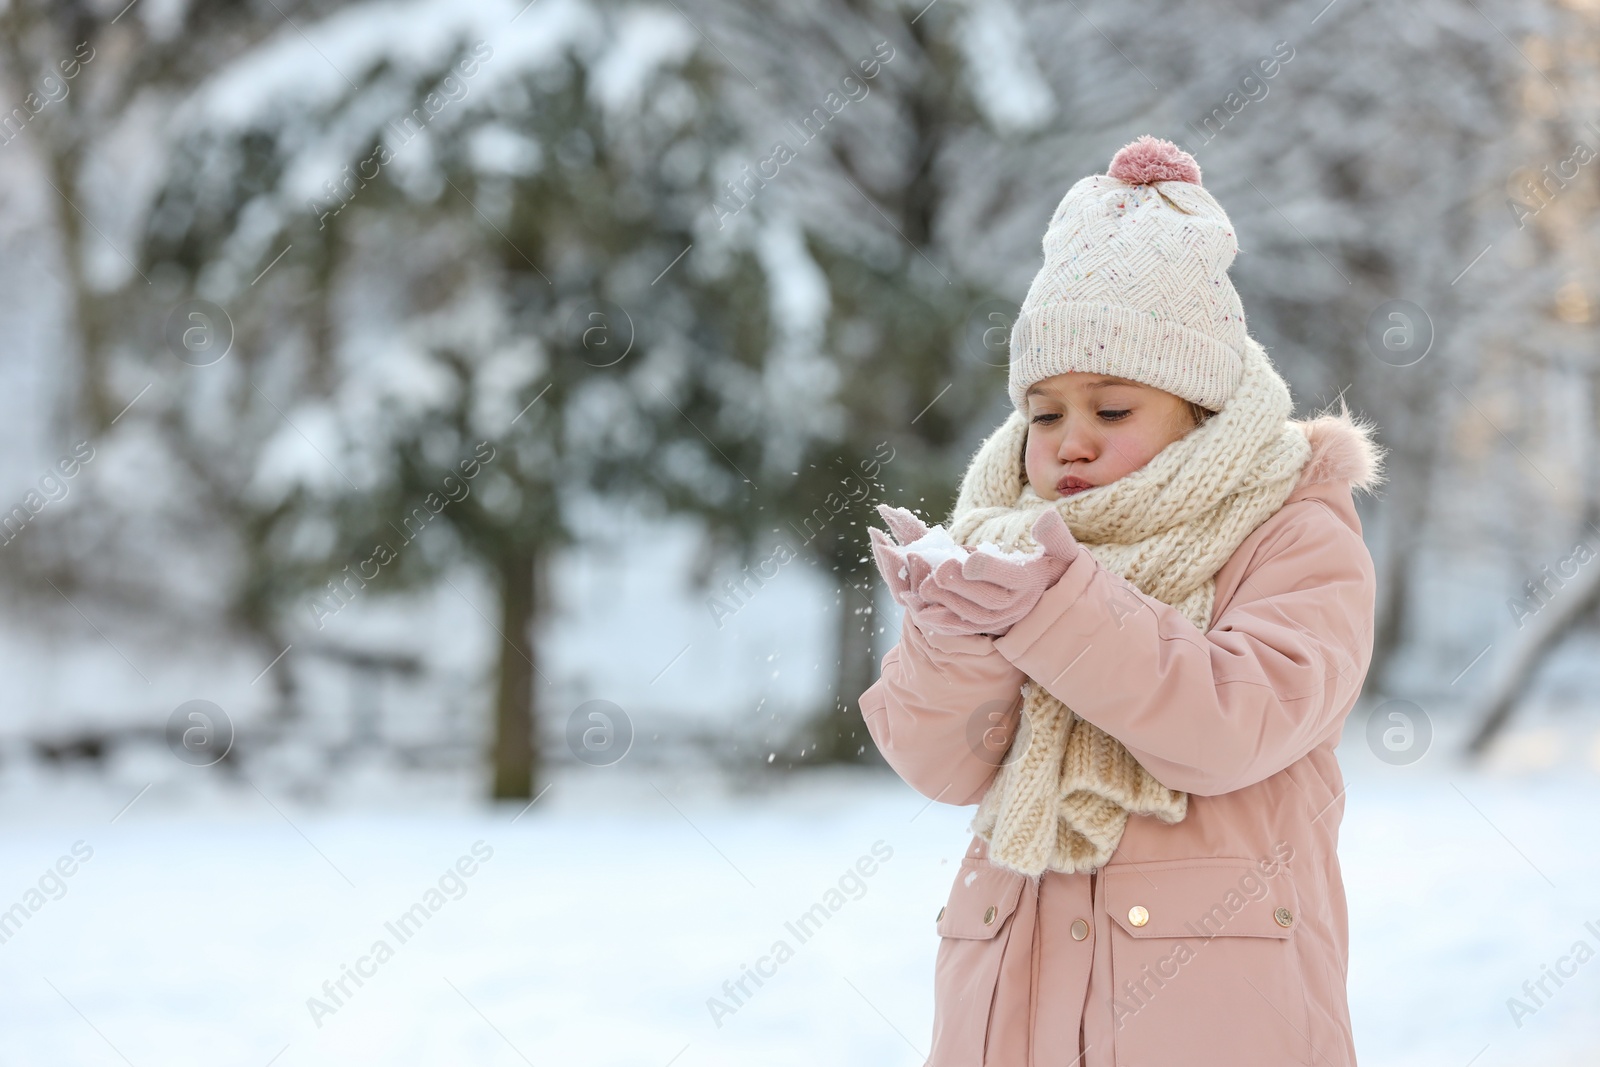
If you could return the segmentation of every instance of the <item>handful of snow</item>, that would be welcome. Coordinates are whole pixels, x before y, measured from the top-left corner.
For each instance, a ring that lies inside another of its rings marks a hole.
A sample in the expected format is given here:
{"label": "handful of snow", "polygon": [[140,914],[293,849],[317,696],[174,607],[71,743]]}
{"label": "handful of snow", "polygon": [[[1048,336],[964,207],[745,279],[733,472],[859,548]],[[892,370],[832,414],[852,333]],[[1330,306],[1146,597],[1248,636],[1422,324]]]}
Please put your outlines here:
{"label": "handful of snow", "polygon": [[[1021,560],[1040,557],[1044,551],[1043,546],[1036,546],[1032,551],[1009,551],[991,543],[982,543],[971,549],[954,542],[945,528],[941,524],[933,526],[921,539],[904,546],[904,552],[915,553],[929,563],[931,569],[937,569],[940,564],[949,559],[963,560],[974,551],[1011,559]],[[908,577],[906,568],[901,567],[900,578]]]}

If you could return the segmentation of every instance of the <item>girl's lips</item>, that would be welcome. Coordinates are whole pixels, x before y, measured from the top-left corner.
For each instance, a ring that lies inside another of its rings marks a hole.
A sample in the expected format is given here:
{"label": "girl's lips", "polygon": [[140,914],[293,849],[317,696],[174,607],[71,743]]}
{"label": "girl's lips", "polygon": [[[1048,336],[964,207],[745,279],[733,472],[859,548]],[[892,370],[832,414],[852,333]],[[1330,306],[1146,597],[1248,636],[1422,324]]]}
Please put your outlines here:
{"label": "girl's lips", "polygon": [[1069,496],[1087,489],[1094,487],[1092,483],[1080,478],[1069,476],[1059,480],[1056,487],[1060,495]]}

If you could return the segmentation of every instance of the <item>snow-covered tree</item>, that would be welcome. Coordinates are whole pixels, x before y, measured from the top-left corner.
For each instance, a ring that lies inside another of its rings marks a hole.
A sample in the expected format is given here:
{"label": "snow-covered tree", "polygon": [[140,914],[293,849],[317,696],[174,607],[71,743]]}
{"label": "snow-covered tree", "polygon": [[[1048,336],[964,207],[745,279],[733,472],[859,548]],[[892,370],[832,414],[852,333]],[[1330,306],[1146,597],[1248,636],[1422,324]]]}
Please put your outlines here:
{"label": "snow-covered tree", "polygon": [[[319,629],[369,582],[443,582],[462,559],[490,574],[501,603],[486,616],[501,639],[494,714],[494,796],[523,797],[538,789],[537,695],[545,684],[532,634],[547,606],[539,577],[552,555],[579,536],[574,516],[589,494],[626,498],[665,512],[742,512],[748,486],[783,444],[778,400],[795,400],[794,385],[771,378],[768,271],[758,248],[716,225],[711,161],[733,132],[719,103],[721,72],[692,28],[668,9],[556,0],[520,10],[522,4],[359,4],[275,38],[198,89],[173,121],[187,133],[173,157],[143,240],[147,269],[176,271],[197,296],[225,309],[237,333],[235,354],[203,370],[160,416],[181,430],[179,450],[196,466],[231,469],[232,501],[263,534],[241,595],[262,597],[285,631]],[[413,538],[435,513],[449,536]]]}

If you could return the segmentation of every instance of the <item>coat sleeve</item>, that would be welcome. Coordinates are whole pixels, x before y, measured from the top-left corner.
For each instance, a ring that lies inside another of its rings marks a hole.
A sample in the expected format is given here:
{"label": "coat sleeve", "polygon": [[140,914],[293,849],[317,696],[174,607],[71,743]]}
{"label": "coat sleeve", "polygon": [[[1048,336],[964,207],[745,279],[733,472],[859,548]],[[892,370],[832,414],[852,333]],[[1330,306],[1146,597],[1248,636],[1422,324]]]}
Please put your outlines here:
{"label": "coat sleeve", "polygon": [[1359,693],[1371,658],[1376,583],[1372,558],[1360,536],[1320,501],[1304,500],[1285,505],[1279,530],[1261,539],[1230,603],[1204,634],[1175,609],[1142,593],[1083,551],[1028,615],[995,643],[997,650],[1080,716],[1119,740],[1156,779],[1170,788],[1206,796],[1234,791],[1269,777],[1306,755],[1340,726]]}
{"label": "coat sleeve", "polygon": [[899,776],[924,796],[957,806],[979,803],[992,781],[1020,718],[1024,673],[994,648],[994,638],[988,636],[925,634],[908,614],[904,617],[899,642],[882,658],[880,678],[861,695],[859,703],[867,728],[882,755]]}

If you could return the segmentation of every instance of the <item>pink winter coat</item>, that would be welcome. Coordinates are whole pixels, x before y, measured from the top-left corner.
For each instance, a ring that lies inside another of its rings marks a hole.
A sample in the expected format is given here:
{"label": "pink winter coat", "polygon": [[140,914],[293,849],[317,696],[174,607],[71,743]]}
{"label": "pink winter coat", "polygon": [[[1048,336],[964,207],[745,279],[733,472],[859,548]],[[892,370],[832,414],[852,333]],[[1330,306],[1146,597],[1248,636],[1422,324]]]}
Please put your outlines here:
{"label": "pink winter coat", "polygon": [[1015,736],[1025,674],[1123,744],[1164,785],[1190,793],[1186,818],[1175,826],[1132,815],[1112,860],[1092,873],[1028,878],[989,863],[986,844],[975,834],[938,916],[932,1047],[925,1067],[1350,1067],[1356,1063],[1347,1003],[1348,915],[1336,847],[1345,791],[1334,750],[1370,665],[1376,576],[1353,503],[1352,485],[1370,487],[1376,476],[1375,446],[1348,416],[1325,416],[1305,424],[1313,456],[1286,504],[1243,541],[1217,575],[1212,627],[1204,634],[1166,604],[1135,592],[1148,610],[1128,613],[1124,583],[1084,550],[1028,616],[1002,637],[924,635],[908,616],[860,705],[870,733],[889,765],[920,794],[953,805],[977,805],[997,773],[997,759],[972,743],[972,720],[1010,702],[1005,737]]}

